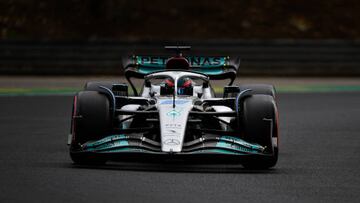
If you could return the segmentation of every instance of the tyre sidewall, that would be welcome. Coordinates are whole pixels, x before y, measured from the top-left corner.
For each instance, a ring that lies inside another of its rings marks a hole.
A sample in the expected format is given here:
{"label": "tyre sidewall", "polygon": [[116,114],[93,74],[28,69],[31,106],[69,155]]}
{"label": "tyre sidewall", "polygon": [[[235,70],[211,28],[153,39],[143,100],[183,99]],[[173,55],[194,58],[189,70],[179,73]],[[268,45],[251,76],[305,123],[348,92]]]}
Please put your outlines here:
{"label": "tyre sidewall", "polygon": [[82,91],[77,94],[76,116],[76,121],[74,122],[75,142],[81,144],[90,140],[100,139],[104,137],[110,133],[111,127],[111,123],[110,102],[106,96],[96,91]]}

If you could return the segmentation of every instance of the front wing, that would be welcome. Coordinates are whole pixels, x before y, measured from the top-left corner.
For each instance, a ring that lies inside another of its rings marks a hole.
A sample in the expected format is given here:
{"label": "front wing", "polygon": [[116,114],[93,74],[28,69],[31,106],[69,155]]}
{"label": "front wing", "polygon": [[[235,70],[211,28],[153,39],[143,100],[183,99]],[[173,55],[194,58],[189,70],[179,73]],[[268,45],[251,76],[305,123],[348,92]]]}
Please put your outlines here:
{"label": "front wing", "polygon": [[87,142],[75,149],[72,149],[71,153],[81,153],[93,155],[105,156],[110,159],[125,159],[131,157],[164,157],[168,158],[183,157],[230,157],[238,159],[240,155],[242,158],[249,157],[257,157],[272,156],[267,152],[266,148],[257,144],[247,142],[239,138],[230,136],[222,136],[207,134],[198,139],[183,143],[182,150],[183,151],[170,153],[161,151],[161,143],[147,138],[140,134],[119,134],[115,135],[111,135],[99,140]]}

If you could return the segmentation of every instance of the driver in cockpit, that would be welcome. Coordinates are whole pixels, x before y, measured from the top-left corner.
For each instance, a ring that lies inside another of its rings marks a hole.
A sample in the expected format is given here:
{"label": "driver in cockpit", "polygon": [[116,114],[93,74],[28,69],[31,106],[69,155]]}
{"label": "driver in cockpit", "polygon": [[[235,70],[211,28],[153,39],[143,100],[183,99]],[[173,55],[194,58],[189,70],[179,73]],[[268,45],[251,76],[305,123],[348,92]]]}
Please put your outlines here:
{"label": "driver in cockpit", "polygon": [[179,95],[183,95],[192,96],[193,94],[193,88],[194,82],[188,77],[184,77],[178,80],[177,93]]}
{"label": "driver in cockpit", "polygon": [[[188,77],[183,77],[178,80],[177,91],[177,95],[183,95],[192,96],[193,94],[193,88],[194,82]],[[160,85],[160,95],[173,95],[174,93],[174,91],[175,85],[173,80],[169,78],[166,78]]]}

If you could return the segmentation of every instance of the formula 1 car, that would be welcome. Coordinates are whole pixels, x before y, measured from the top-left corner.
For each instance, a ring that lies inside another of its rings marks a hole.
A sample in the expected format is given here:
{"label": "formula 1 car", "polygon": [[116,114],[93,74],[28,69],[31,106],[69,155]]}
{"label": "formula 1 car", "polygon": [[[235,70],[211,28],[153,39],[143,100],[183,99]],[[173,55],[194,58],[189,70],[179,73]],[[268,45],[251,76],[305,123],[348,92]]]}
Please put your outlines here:
{"label": "formula 1 car", "polygon": [[[241,164],[246,168],[259,168],[263,169],[275,166],[278,158],[278,119],[277,106],[275,100],[275,88],[271,85],[258,84],[244,85],[233,85],[240,62],[239,57],[219,56],[183,56],[183,52],[191,47],[179,46],[165,47],[176,52],[173,56],[146,56],[134,55],[126,58],[124,65],[124,73],[132,90],[133,97],[129,95],[128,85],[105,82],[88,82],[83,90],[74,95],[71,129],[68,142],[70,146],[70,155],[73,161],[78,164],[103,164],[109,160],[136,160],[143,157],[147,161],[157,159],[183,159],[208,160],[212,162],[223,161],[229,161]],[[226,79],[231,82],[223,88],[223,97],[217,97],[209,81]],[[143,79],[143,86],[139,93],[133,82],[134,78]]]}

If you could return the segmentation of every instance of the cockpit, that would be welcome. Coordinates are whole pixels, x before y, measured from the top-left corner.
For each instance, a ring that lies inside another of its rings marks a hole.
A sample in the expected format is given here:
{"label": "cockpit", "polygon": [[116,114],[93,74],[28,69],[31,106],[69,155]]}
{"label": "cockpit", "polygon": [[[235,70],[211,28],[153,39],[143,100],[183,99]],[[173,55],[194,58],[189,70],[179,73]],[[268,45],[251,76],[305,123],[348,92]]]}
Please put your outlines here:
{"label": "cockpit", "polygon": [[200,74],[188,72],[178,71],[164,71],[160,72],[146,76],[145,81],[145,85],[142,94],[143,97],[155,96],[168,97],[175,95],[175,96],[184,97],[194,96],[195,97],[201,97],[204,92],[204,88],[209,88],[209,81],[207,76]]}

